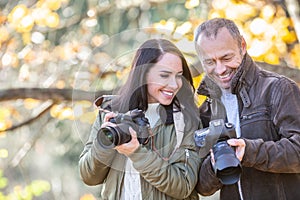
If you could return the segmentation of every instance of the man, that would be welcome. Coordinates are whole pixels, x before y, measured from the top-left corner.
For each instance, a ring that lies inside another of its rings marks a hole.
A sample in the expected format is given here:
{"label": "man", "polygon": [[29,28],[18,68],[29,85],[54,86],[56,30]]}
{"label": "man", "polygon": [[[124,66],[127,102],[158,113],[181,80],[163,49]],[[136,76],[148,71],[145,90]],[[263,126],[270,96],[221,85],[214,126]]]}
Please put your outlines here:
{"label": "man", "polygon": [[195,47],[200,60],[203,66],[206,76],[198,89],[198,94],[206,95],[207,99],[200,108],[200,113],[203,124],[207,127],[209,122],[214,119],[223,119],[234,124],[236,128],[237,139],[230,139],[226,142],[235,149],[235,154],[243,166],[239,182],[229,185],[222,184],[214,172],[215,162],[213,153],[205,157],[200,170],[197,191],[202,195],[206,196],[211,195],[220,189],[220,199],[267,200],[291,200],[300,199],[300,90],[294,82],[283,76],[263,70],[247,55],[246,44],[237,27],[230,19],[216,18],[205,22],[198,27],[195,32]]}

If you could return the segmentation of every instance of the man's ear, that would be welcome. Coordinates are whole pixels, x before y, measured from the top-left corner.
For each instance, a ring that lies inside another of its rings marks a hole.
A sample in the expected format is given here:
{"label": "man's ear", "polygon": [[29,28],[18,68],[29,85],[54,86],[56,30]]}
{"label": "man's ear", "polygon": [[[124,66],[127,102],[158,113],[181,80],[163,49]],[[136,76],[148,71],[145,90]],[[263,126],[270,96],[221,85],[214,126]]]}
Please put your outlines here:
{"label": "man's ear", "polygon": [[244,38],[245,37],[241,37],[241,45],[242,53],[244,56],[247,50],[247,44]]}

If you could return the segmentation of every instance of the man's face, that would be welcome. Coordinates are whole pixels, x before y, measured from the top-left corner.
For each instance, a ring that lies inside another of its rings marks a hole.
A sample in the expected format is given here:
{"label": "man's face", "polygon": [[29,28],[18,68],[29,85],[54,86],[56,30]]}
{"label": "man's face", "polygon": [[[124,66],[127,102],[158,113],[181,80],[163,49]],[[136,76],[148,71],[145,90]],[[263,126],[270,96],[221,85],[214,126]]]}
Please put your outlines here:
{"label": "man's face", "polygon": [[226,28],[221,28],[215,38],[208,38],[201,33],[197,41],[197,45],[199,57],[202,64],[207,75],[215,81],[221,88],[226,89],[230,89],[231,81],[242,61],[243,57],[246,52],[246,44],[244,40],[242,40],[241,48],[240,46],[239,48],[237,40],[232,37],[229,32]]}

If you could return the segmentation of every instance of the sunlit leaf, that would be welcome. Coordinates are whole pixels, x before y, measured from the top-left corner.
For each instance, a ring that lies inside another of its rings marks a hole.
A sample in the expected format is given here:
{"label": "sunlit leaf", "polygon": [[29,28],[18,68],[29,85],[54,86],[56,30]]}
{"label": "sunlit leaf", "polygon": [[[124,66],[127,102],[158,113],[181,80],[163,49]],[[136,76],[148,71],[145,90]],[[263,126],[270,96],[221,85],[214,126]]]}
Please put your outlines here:
{"label": "sunlit leaf", "polygon": [[61,6],[61,2],[62,4],[61,0],[46,0],[46,6],[52,10],[58,10]]}
{"label": "sunlit leaf", "polygon": [[264,6],[261,11],[260,16],[264,19],[271,22],[271,21],[273,18],[275,14],[276,10],[275,6],[271,4],[268,4]]}
{"label": "sunlit leaf", "polygon": [[1,62],[3,66],[6,66],[17,67],[19,63],[19,60],[16,54],[12,52],[9,52],[5,53],[2,57]]}
{"label": "sunlit leaf", "polygon": [[[0,189],[2,189],[5,188],[8,185],[8,179],[3,177],[0,177]],[[1,197],[1,196],[0,196]],[[1,198],[0,199],[1,199]]]}
{"label": "sunlit leaf", "polygon": [[228,0],[213,0],[212,3],[212,5],[213,9],[218,10],[222,10],[226,8],[227,7],[228,7],[230,1]]}
{"label": "sunlit leaf", "polygon": [[22,34],[23,44],[26,45],[31,43],[31,32],[25,32]]}
{"label": "sunlit leaf", "polygon": [[181,25],[176,27],[174,35],[174,39],[179,39],[183,38],[184,35],[193,30],[191,30],[192,28],[192,23],[188,21],[189,22],[186,22]]}
{"label": "sunlit leaf", "polygon": [[[7,158],[8,156],[8,150],[6,149],[0,149],[0,158]],[[1,182],[0,184],[0,189],[1,187]],[[1,181],[1,177],[0,179]]]}
{"label": "sunlit leaf", "polygon": [[20,21],[21,21],[23,17],[27,15],[29,11],[27,7],[23,4],[20,4],[18,5],[12,9],[13,10],[9,13],[8,17],[8,21],[14,26],[17,26]]}
{"label": "sunlit leaf", "polygon": [[185,6],[187,9],[191,9],[197,7],[199,4],[200,3],[199,0],[186,0],[185,5]]}
{"label": "sunlit leaf", "polygon": [[91,194],[87,194],[83,195],[80,199],[81,200],[96,200],[96,198]]}
{"label": "sunlit leaf", "polygon": [[272,53],[267,53],[265,56],[264,61],[267,63],[271,64],[276,65],[280,64],[279,54],[278,56],[276,53],[270,52]]}
{"label": "sunlit leaf", "polygon": [[92,124],[95,120],[98,112],[96,111],[92,112],[86,112],[81,115],[79,119],[81,120],[79,121],[83,121],[81,122]]}
{"label": "sunlit leaf", "polygon": [[265,32],[267,28],[268,28],[267,23],[264,19],[260,18],[256,18],[251,22],[250,27],[250,31],[255,35],[259,35]]}
{"label": "sunlit leaf", "polygon": [[8,40],[9,38],[9,33],[6,27],[2,26],[0,28],[0,43],[1,43]]}
{"label": "sunlit leaf", "polygon": [[62,89],[65,88],[66,83],[65,82],[64,80],[59,80],[56,84],[56,88]]}
{"label": "sunlit leaf", "polygon": [[34,180],[29,186],[29,188],[31,192],[34,196],[40,196],[45,192],[46,192],[50,191],[51,187],[50,183],[48,181],[40,180]]}
{"label": "sunlit leaf", "polygon": [[25,108],[30,110],[38,106],[39,104],[40,106],[40,101],[35,99],[30,98],[26,98],[24,101],[24,106]]}
{"label": "sunlit leaf", "polygon": [[32,16],[31,15],[27,15],[23,17],[18,24],[16,28],[17,31],[20,32],[30,32],[32,29],[34,25],[34,20]]}
{"label": "sunlit leaf", "polygon": [[174,19],[169,19],[166,21],[167,20],[162,20],[158,23],[156,23],[153,25],[156,30],[156,31],[169,36],[172,35],[173,32],[176,26],[176,21],[175,23]]}
{"label": "sunlit leaf", "polygon": [[62,120],[64,119],[67,119],[74,120],[74,116],[73,111],[70,107],[64,107],[64,108],[60,110],[59,115],[58,114],[57,118]]}
{"label": "sunlit leaf", "polygon": [[56,28],[59,24],[60,21],[59,16],[57,13],[53,12],[52,12],[48,14],[46,18],[46,22],[45,20],[47,26],[51,28]]}

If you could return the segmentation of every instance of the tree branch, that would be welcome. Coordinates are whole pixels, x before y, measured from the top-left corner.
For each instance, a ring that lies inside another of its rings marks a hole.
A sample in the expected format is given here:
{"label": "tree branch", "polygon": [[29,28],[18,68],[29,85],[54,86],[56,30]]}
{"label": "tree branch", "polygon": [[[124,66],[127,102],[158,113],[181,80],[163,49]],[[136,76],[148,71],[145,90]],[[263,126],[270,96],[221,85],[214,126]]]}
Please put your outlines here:
{"label": "tree branch", "polygon": [[44,115],[45,114],[55,105],[53,102],[52,104],[48,106],[40,112],[40,113],[33,117],[27,120],[16,125],[14,125],[11,127],[5,130],[0,130],[0,134],[2,132],[8,131],[11,131],[21,127],[25,125],[27,125],[33,122]]}
{"label": "tree branch", "polygon": [[110,94],[113,92],[111,91],[100,91],[90,92],[81,90],[69,89],[47,88],[11,88],[13,89],[8,89],[0,90],[0,102],[3,101],[31,98],[39,100],[51,100],[55,103],[58,103],[64,101],[77,101],[84,100],[93,101],[98,97],[106,94]]}

